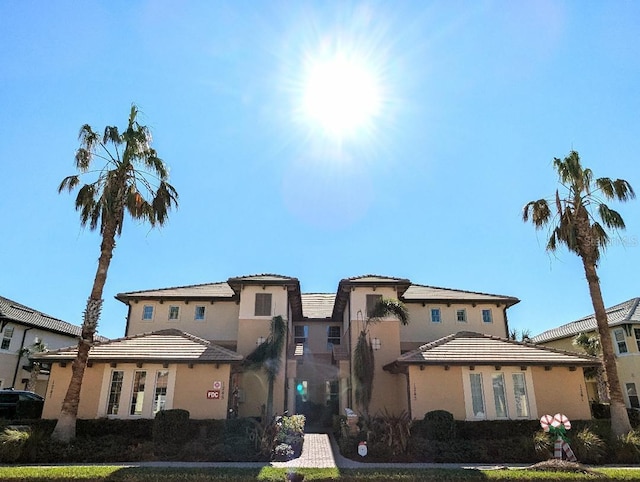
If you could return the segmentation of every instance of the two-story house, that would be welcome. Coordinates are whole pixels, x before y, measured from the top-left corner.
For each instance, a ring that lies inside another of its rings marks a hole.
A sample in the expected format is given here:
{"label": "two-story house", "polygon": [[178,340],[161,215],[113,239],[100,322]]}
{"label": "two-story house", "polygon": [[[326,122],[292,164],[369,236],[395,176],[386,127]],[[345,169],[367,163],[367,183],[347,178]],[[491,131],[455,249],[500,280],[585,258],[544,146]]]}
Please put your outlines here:
{"label": "two-story house", "polygon": [[[0,388],[8,388],[25,389],[31,375],[28,354],[39,346],[54,349],[68,346],[75,343],[81,332],[81,328],[4,297],[0,297]],[[43,396],[46,388],[48,370],[42,370],[37,379],[35,391]]]}
{"label": "two-story house", "polygon": [[[640,400],[638,396],[640,385],[640,298],[633,298],[624,302],[611,307],[606,310],[609,327],[615,355],[619,378],[625,397],[627,407],[640,409]],[[572,343],[577,334],[597,335],[597,323],[594,314],[587,316],[541,333],[532,338],[532,342],[564,350],[582,351]],[[588,393],[590,400],[598,400],[597,385],[596,379],[587,379],[587,385]]]}
{"label": "two-story house", "polygon": [[[298,278],[267,274],[232,278],[225,282],[122,293],[115,297],[129,307],[125,337],[93,346],[80,397],[79,418],[114,417],[151,417],[161,408],[182,408],[190,411],[192,418],[226,418],[230,413],[242,416],[259,416],[266,401],[267,384],[264,372],[245,370],[241,361],[268,337],[272,318],[279,315],[287,321],[288,335],[274,389],[274,411],[300,412],[305,403],[331,407],[338,414],[349,408],[357,409],[354,399],[353,353],[356,340],[372,308],[380,298],[397,298],[406,305],[411,319],[407,326],[392,318],[378,320],[369,330],[376,365],[371,413],[385,409],[396,413],[406,409],[413,418],[421,418],[430,410],[443,409],[452,412],[457,419],[483,419],[536,418],[541,414],[561,411],[572,418],[590,418],[582,367],[598,364],[590,357],[508,340],[507,309],[520,301],[514,297],[418,285],[407,279],[370,275],[340,280],[335,293],[302,293]],[[53,367],[43,417],[56,418],[68,383],[75,347],[43,354]]]}

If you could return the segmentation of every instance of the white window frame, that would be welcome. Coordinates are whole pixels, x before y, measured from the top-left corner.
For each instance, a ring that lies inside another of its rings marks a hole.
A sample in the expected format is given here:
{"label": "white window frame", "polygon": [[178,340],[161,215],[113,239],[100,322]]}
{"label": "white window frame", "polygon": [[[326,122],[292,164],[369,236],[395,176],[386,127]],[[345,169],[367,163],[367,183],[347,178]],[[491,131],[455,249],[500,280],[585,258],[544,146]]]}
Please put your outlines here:
{"label": "white window frame", "polygon": [[[109,416],[117,417],[127,414],[122,412],[122,396],[125,374],[125,370],[112,370],[108,385],[106,413]],[[119,381],[114,380],[114,375],[118,372],[121,376]],[[112,392],[116,399],[112,401]],[[118,384],[118,386],[114,387],[114,382]],[[114,388],[118,388],[117,389],[114,393]]]}
{"label": "white window frame", "polygon": [[[168,311],[168,320],[173,321],[179,321],[180,317],[180,306],[176,305],[170,305]],[[175,313],[175,316],[172,315]]]}
{"label": "white window frame", "polygon": [[[486,419],[486,406],[485,399],[482,373],[469,372],[469,377],[470,397],[471,401],[471,411],[473,415],[473,418],[481,420]],[[479,381],[480,395],[479,401],[476,396],[477,392],[474,393],[474,386],[473,379]],[[476,412],[476,402],[480,402],[482,406],[482,410],[480,412]]]}
{"label": "white window frame", "polygon": [[[141,417],[144,413],[144,406],[148,372],[145,370],[134,370],[132,380],[132,386],[129,399],[129,416],[136,417]],[[136,392],[136,385],[138,374],[144,374],[144,379],[142,385],[142,390],[138,389]],[[135,410],[139,407],[139,412]],[[141,396],[141,400],[137,399]]]}
{"label": "white window frame", "polygon": [[[156,308],[152,305],[144,305],[142,311],[142,320],[145,321],[152,321],[154,317],[155,309]],[[150,309],[150,316],[147,316],[147,309]]]}
{"label": "white window frame", "polygon": [[[204,321],[206,317],[206,306],[204,305],[196,305],[194,309],[194,320],[197,321]],[[201,314],[199,317],[199,308],[201,310]]]}
{"label": "white window frame", "polygon": [[[635,382],[629,382],[625,384],[625,395],[627,399],[628,405],[629,407],[638,409],[640,406],[640,398],[637,391]],[[631,401],[631,397],[635,397],[635,404]],[[633,393],[630,391],[633,390]]]}
{"label": "white window frame", "polygon": [[[492,366],[463,367],[462,374],[466,420],[503,420],[507,419],[528,420],[534,420],[538,418],[534,387],[531,370],[520,370],[516,367],[502,367],[499,371]],[[481,375],[483,385],[484,417],[477,417],[474,410],[470,375]],[[495,397],[493,379],[495,375],[502,375],[503,379],[507,413],[506,417],[498,416]],[[524,378],[524,389],[528,411],[528,416],[520,416],[517,404],[514,377],[517,373]]]}
{"label": "white window frame", "polygon": [[466,323],[467,321],[467,316],[466,309],[462,308],[460,309],[456,309],[456,321],[462,323]]}
{"label": "white window frame", "polygon": [[442,316],[441,309],[439,308],[431,308],[430,311],[430,319],[432,323],[441,323],[442,321]]}
{"label": "white window frame", "polygon": [[[11,341],[15,332],[14,326],[5,326],[5,327],[2,333],[2,339],[0,342],[0,349],[3,350],[10,350],[11,346]],[[7,345],[5,348],[4,346],[6,341]]]}
{"label": "white window frame", "polygon": [[[613,338],[614,347],[616,354],[621,355],[625,355],[629,353],[628,347],[624,330],[625,329],[620,328],[612,330],[614,335]],[[624,347],[624,351],[620,350],[623,345]],[[617,336],[621,334],[621,339]]]}
{"label": "white window frame", "polygon": [[[496,415],[496,419],[509,419],[509,400],[505,377],[503,372],[496,372],[492,374],[491,379],[492,390],[494,403],[494,407]],[[500,397],[503,397],[504,401],[504,413],[498,414],[498,402]],[[496,381],[500,382],[500,386],[496,386]],[[498,392],[497,388],[501,389]]]}
{"label": "white window frame", "polygon": [[[341,345],[342,327],[338,325],[328,325],[327,328],[327,349],[330,350],[336,345]],[[331,336],[331,330],[337,330],[339,334],[336,336]]]}
{"label": "white window frame", "polygon": [[636,345],[639,352],[640,352],[640,329],[638,328],[634,328],[634,334],[636,341]]}
{"label": "white window frame", "polygon": [[[308,343],[309,337],[309,325],[294,325],[294,345],[302,345],[306,347]],[[302,335],[297,335],[298,331],[302,331]]]}
{"label": "white window frame", "polygon": [[[526,376],[523,372],[515,372],[511,374],[511,379],[513,386],[513,392],[515,403],[515,414],[517,418],[522,419],[528,419],[531,413],[528,392]],[[516,378],[522,378],[522,393],[518,393],[516,390],[517,386],[516,382]],[[518,402],[518,397],[523,397],[520,405]]]}
{"label": "white window frame", "polygon": [[[493,321],[492,310],[490,309],[482,309],[482,319],[483,323],[492,323]],[[484,316],[487,315],[489,316]]]}

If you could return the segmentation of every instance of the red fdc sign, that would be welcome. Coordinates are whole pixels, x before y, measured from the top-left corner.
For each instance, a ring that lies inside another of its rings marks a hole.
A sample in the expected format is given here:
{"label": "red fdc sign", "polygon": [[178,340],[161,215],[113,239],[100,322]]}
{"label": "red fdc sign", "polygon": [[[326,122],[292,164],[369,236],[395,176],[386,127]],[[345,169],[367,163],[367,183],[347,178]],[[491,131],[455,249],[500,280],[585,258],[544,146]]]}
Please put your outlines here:
{"label": "red fdc sign", "polygon": [[207,399],[215,399],[217,400],[221,398],[221,395],[220,390],[208,390],[207,393]]}

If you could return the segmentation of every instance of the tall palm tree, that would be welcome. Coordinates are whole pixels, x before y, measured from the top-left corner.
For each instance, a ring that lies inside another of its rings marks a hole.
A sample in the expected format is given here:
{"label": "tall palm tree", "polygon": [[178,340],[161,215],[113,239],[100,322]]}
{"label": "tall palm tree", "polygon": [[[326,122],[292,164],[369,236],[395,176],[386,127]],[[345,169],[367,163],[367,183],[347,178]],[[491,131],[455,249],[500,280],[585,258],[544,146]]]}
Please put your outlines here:
{"label": "tall palm tree", "polygon": [[245,367],[251,370],[264,369],[267,375],[268,386],[267,401],[265,411],[265,417],[267,424],[271,421],[273,414],[273,398],[275,381],[280,371],[282,360],[282,352],[286,342],[287,330],[287,325],[282,316],[278,316],[272,317],[269,335],[264,342],[257,346],[245,359]]}
{"label": "tall palm tree", "polygon": [[[80,146],[76,152],[75,161],[79,174],[66,177],[59,186],[58,193],[66,190],[70,192],[80,185],[80,175],[93,173],[97,178],[79,188],[74,207],[80,212],[81,225],[94,230],[99,228],[101,236],[100,254],[91,292],[83,316],[81,336],[78,343],[78,353],[72,365],[72,375],[53,434],[54,439],[67,442],[75,437],[75,428],[83,376],[101,312],[103,291],[117,236],[121,235],[126,212],[134,219],[148,222],[151,226],[162,225],[166,222],[170,208],[177,206],[178,194],[168,182],[168,169],[151,146],[152,137],[148,128],[137,122],[138,109],[136,105],[131,105],[127,129],[121,133],[116,126],[106,126],[102,137],[88,125],[82,126],[79,134]],[[97,170],[93,171],[94,164],[98,164]]]}
{"label": "tall palm tree", "polygon": [[[596,357],[601,358],[600,338],[596,335],[592,335],[582,332],[574,337],[572,344],[576,347],[580,348],[589,355]],[[585,376],[591,378],[595,378],[597,386],[597,391],[598,401],[602,403],[606,403],[610,402],[602,363],[596,367],[589,367],[584,369]]]}
{"label": "tall palm tree", "polygon": [[374,350],[370,339],[369,332],[371,325],[380,321],[384,318],[392,316],[398,319],[403,325],[407,325],[409,321],[409,316],[405,305],[400,301],[396,299],[387,299],[383,298],[376,303],[372,312],[368,314],[368,318],[364,322],[358,337],[354,351],[354,366],[353,366],[355,381],[355,400],[365,417],[369,414],[369,408],[372,397],[375,368]]}
{"label": "tall palm tree", "polygon": [[[25,389],[28,391],[35,391],[36,389],[37,382],[42,366],[41,360],[37,359],[30,359],[30,376]],[[38,340],[28,347],[24,347],[20,350],[19,355],[20,358],[26,357],[29,358],[34,354],[45,352],[47,349],[46,345],[40,340]]]}
{"label": "tall palm tree", "polygon": [[607,206],[606,200],[628,201],[636,196],[628,181],[621,179],[600,178],[594,179],[591,169],[582,167],[578,153],[572,150],[564,159],[555,158],[553,165],[559,176],[559,181],[565,191],[562,198],[557,189],[553,200],[542,199],[527,203],[523,210],[523,220],[532,222],[537,229],[547,226],[551,227],[551,234],[546,247],[548,251],[555,251],[559,244],[563,244],[581,258],[588,285],[600,337],[605,371],[611,402],[611,420],[612,430],[615,435],[622,435],[631,429],[624,402],[616,365],[606,313],[597,272],[597,268],[601,253],[607,246],[610,240],[607,230],[621,230],[625,228],[624,220],[620,214]]}

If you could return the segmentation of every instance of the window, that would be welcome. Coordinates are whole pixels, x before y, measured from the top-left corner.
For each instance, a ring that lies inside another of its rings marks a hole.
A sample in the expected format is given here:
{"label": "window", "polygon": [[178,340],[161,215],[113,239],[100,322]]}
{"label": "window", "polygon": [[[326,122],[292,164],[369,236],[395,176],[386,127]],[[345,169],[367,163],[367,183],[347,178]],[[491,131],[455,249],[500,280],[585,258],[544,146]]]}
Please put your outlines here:
{"label": "window", "polygon": [[151,305],[145,305],[143,308],[142,320],[152,320],[153,318],[154,307]]}
{"label": "window", "polygon": [[156,377],[154,394],[153,409],[153,413],[155,414],[161,410],[164,410],[166,406],[167,391],[168,383],[168,377],[169,373],[168,370],[161,370],[156,373]]}
{"label": "window", "polygon": [[169,309],[168,319],[171,320],[178,320],[179,318],[179,307],[177,306],[170,306]]}
{"label": "window", "polygon": [[505,389],[504,376],[502,373],[497,373],[492,375],[492,380],[494,399],[496,414],[496,418],[507,418],[508,416],[506,397]]}
{"label": "window", "polygon": [[9,349],[12,337],[13,337],[14,331],[14,327],[5,327],[3,332],[3,336],[2,341],[0,347],[0,349],[7,350]]}
{"label": "window", "polygon": [[512,377],[514,388],[514,395],[515,399],[516,413],[517,417],[529,418],[529,408],[527,395],[526,388],[526,383],[524,373],[513,373]]}
{"label": "window", "polygon": [[483,309],[482,312],[482,319],[484,323],[492,323],[492,313],[491,309]]}
{"label": "window", "polygon": [[297,325],[299,326],[294,326],[294,342],[296,345],[300,344],[305,345],[307,344],[308,334],[308,326],[303,326]]}
{"label": "window", "polygon": [[112,374],[109,395],[107,410],[107,415],[117,415],[119,410],[119,405],[122,388],[124,373],[123,371],[113,371]]}
{"label": "window", "polygon": [[205,318],[205,306],[196,306],[195,308],[194,319],[197,320],[204,320]]}
{"label": "window", "polygon": [[634,328],[634,333],[636,341],[636,346],[637,344],[638,351],[640,351],[640,329],[636,328]]}
{"label": "window", "polygon": [[341,345],[341,326],[327,326],[327,349],[330,350],[336,345]]}
{"label": "window", "polygon": [[627,346],[623,329],[615,329],[614,332],[614,342],[617,349],[617,354],[624,354],[628,352]]}
{"label": "window", "polygon": [[376,306],[382,299],[382,295],[374,294],[367,294],[366,297],[366,309],[367,317],[371,317],[374,314]]}
{"label": "window", "polygon": [[144,399],[145,384],[146,378],[146,371],[135,371],[134,377],[134,381],[131,399],[130,410],[130,415],[142,415],[142,411]]}
{"label": "window", "polygon": [[255,309],[254,316],[271,316],[272,294],[270,293],[256,293],[255,302]]}
{"label": "window", "polygon": [[626,389],[630,407],[638,409],[640,408],[640,400],[637,393],[635,383],[626,383]]}
{"label": "window", "polygon": [[338,402],[339,398],[339,381],[337,380],[325,381],[325,401],[332,402]]}
{"label": "window", "polygon": [[456,318],[458,322],[465,322],[467,321],[466,314],[466,310],[464,309],[458,309],[456,312]]}
{"label": "window", "polygon": [[482,374],[478,373],[470,373],[470,383],[472,403],[473,413],[476,418],[485,418],[485,412],[483,391],[482,378]]}
{"label": "window", "polygon": [[439,308],[435,308],[431,309],[431,321],[435,323],[440,323],[441,321],[441,313]]}

